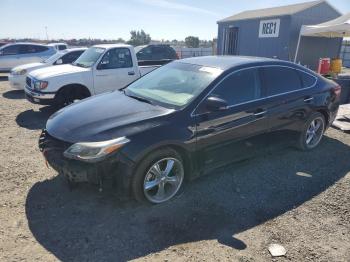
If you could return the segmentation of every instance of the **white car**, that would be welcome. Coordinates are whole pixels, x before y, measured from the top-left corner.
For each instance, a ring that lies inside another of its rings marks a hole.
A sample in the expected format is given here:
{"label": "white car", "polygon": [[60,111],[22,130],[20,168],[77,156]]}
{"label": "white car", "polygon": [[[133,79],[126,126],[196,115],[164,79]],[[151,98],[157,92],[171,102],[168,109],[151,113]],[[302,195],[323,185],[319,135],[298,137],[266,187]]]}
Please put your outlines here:
{"label": "white car", "polygon": [[24,89],[25,87],[27,74],[37,69],[44,68],[57,65],[66,64],[70,64],[74,62],[83,52],[87,50],[87,48],[76,48],[72,49],[67,49],[59,52],[47,59],[42,62],[26,64],[13,68],[10,73],[8,77],[9,81],[11,87],[15,89]]}
{"label": "white car", "polygon": [[25,91],[26,97],[30,102],[38,104],[63,106],[85,98],[90,96],[120,89],[126,86],[137,79],[160,66],[158,65],[138,66],[138,61],[133,47],[129,45],[112,44],[106,45],[96,45],[88,49],[72,64],[62,65],[39,69],[31,72],[27,77]]}
{"label": "white car", "polygon": [[19,65],[36,62],[40,62],[50,57],[59,51],[54,46],[50,46],[33,43],[11,43],[0,47],[0,71],[8,72],[14,67]]}

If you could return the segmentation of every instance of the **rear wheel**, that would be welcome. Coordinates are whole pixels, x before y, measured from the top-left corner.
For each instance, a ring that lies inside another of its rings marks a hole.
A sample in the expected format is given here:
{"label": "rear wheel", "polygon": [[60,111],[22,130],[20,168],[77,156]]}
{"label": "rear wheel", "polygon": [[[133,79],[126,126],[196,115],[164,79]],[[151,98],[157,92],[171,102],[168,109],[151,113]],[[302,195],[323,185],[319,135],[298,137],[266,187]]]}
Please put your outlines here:
{"label": "rear wheel", "polygon": [[139,202],[149,202],[155,204],[166,202],[175,196],[179,191],[183,183],[184,177],[184,167],[182,158],[176,151],[170,148],[166,148],[164,149],[158,150],[152,153],[143,160],[142,161],[135,172],[132,184],[132,188],[134,196]]}
{"label": "rear wheel", "polygon": [[313,113],[306,123],[303,130],[300,135],[298,143],[298,148],[305,151],[313,149],[318,146],[322,138],[325,131],[325,120],[324,116],[320,113]]}

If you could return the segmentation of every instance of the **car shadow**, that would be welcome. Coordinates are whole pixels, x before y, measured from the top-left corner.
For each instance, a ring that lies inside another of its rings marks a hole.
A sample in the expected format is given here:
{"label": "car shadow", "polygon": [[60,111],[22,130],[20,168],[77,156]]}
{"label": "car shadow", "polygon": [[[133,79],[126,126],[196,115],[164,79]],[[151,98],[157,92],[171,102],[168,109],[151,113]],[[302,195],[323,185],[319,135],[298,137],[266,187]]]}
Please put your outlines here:
{"label": "car shadow", "polygon": [[24,99],[25,97],[24,91],[22,90],[10,90],[12,91],[8,91],[2,94],[3,97],[9,99]]}
{"label": "car shadow", "polygon": [[48,119],[56,110],[55,108],[49,106],[45,106],[40,108],[39,111],[34,111],[33,109],[27,110],[18,114],[16,118],[16,122],[19,126],[30,130],[34,130],[43,129],[45,126]]}
{"label": "car shadow", "polygon": [[96,188],[85,185],[70,192],[60,176],[35,184],[29,191],[26,201],[26,214],[30,230],[41,245],[62,261],[124,261],[142,257],[178,244],[215,239],[219,242],[238,250],[247,248],[246,243],[236,238],[235,235],[283,214],[320,194],[350,171],[350,151],[348,146],[337,140],[325,136],[321,145],[312,152],[301,152],[288,148],[273,150],[269,153],[239,164],[230,165],[209,175],[187,184],[183,193],[170,202],[155,206],[140,205],[130,200],[120,200],[110,189],[98,194]]}

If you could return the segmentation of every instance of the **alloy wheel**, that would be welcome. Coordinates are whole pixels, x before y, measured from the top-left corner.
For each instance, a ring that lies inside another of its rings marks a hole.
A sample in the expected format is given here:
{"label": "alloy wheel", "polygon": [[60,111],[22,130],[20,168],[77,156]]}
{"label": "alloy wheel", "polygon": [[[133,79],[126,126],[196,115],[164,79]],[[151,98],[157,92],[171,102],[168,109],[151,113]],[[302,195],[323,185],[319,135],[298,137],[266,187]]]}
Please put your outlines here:
{"label": "alloy wheel", "polygon": [[310,123],[310,124],[306,132],[306,145],[310,148],[316,147],[319,143],[323,135],[324,131],[324,122],[322,118],[320,117],[316,118]]}
{"label": "alloy wheel", "polygon": [[170,199],[177,193],[181,186],[183,181],[184,175],[184,169],[182,163],[178,159],[172,158],[165,158],[160,160],[153,164],[147,173],[144,180],[143,188],[145,196],[150,202],[155,203],[161,203],[166,201]]}

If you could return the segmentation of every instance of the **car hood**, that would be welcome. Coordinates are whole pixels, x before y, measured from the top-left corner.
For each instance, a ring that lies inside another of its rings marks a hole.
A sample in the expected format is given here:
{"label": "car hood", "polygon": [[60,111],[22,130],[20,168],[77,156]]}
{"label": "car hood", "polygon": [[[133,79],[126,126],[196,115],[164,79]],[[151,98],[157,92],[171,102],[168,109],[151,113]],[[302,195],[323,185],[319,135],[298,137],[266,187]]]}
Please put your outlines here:
{"label": "car hood", "polygon": [[45,66],[47,65],[44,63],[40,63],[40,62],[38,63],[31,63],[18,66],[13,68],[12,71],[30,70],[32,70],[44,67]]}
{"label": "car hood", "polygon": [[57,76],[71,74],[89,71],[91,69],[87,68],[84,68],[76,66],[74,66],[70,64],[66,64],[64,65],[60,65],[44,68],[39,69],[34,71],[29,75],[32,77],[42,80],[52,77],[56,77]]}
{"label": "car hood", "polygon": [[152,105],[129,97],[118,91],[99,95],[76,103],[57,112],[50,117],[47,123],[46,128],[49,134],[56,138],[70,143],[83,142],[90,142],[103,141],[125,136],[131,136],[135,134],[160,125],[162,124],[162,116],[171,114],[174,110]]}

